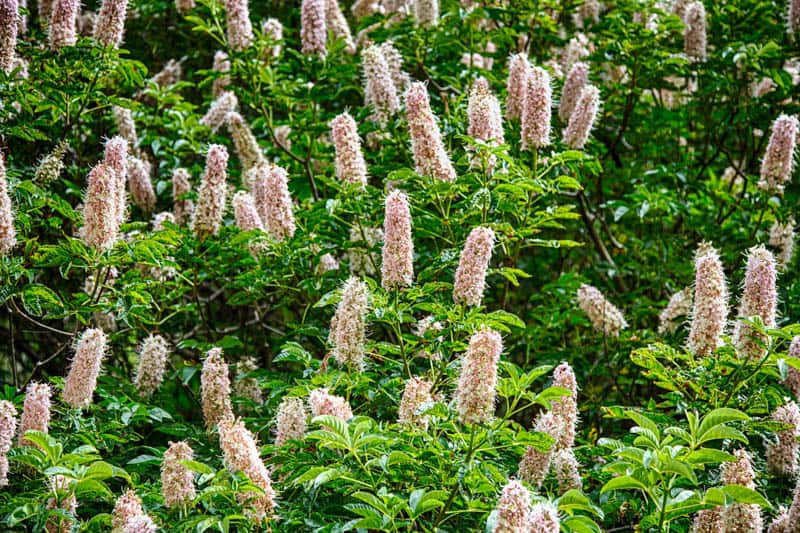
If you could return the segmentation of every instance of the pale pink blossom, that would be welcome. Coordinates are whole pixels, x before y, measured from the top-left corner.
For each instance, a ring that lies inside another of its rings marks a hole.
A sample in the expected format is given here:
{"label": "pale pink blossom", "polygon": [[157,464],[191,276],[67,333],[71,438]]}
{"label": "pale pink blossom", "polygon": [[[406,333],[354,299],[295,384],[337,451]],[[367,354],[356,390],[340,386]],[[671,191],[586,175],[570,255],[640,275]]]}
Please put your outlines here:
{"label": "pale pink blossom", "polygon": [[583,88],[588,82],[589,69],[588,64],[581,62],[574,63],[565,80],[560,101],[559,110],[559,117],[562,122],[567,123],[577,103]]}
{"label": "pale pink blossom", "polygon": [[698,1],[694,1],[687,6],[683,19],[685,24],[684,35],[684,52],[692,61],[702,62],[707,59],[706,11],[702,2]]}
{"label": "pale pink blossom", "polygon": [[17,427],[17,412],[14,404],[9,401],[3,400],[0,403],[0,487],[8,486],[8,477],[9,465],[7,455],[11,448]]}
{"label": "pale pink blossom", "polygon": [[18,0],[0,0],[0,70],[8,74],[12,71],[14,64],[16,43],[18,34],[20,18]]}
{"label": "pale pink blossom", "polygon": [[326,415],[336,417],[346,421],[353,417],[352,409],[346,399],[340,396],[330,394],[326,388],[311,390],[308,401],[311,409],[311,413],[313,417]]}
{"label": "pale pink blossom", "polygon": [[412,222],[407,195],[400,190],[394,189],[387,197],[385,202],[384,241],[382,259],[382,287],[387,290],[409,287],[413,284],[413,253]]}
{"label": "pale pink blossom", "polygon": [[95,390],[102,363],[107,349],[107,341],[105,333],[99,329],[87,329],[82,334],[75,348],[75,354],[70,366],[64,385],[62,396],[64,401],[71,407],[76,408],[86,407],[92,403],[92,396]]}
{"label": "pale pink blossom", "polygon": [[596,288],[590,285],[584,284],[578,289],[577,294],[579,306],[589,318],[595,330],[609,336],[618,337],[621,331],[627,328],[628,324],[620,310],[605,298],[605,296]]}
{"label": "pale pink blossom", "polygon": [[23,407],[23,411],[20,422],[19,437],[18,442],[19,446],[35,446],[33,443],[25,438],[25,433],[30,430],[44,433],[48,433],[51,416],[51,396],[52,392],[50,386],[44,383],[31,382],[27,387]]}
{"label": "pale pink blossom", "polygon": [[483,328],[471,336],[467,351],[461,360],[461,368],[455,394],[455,401],[460,421],[465,424],[482,423],[487,423],[494,417],[497,377],[497,368],[503,347],[502,340],[500,334],[489,328]]}
{"label": "pale pink blossom", "polygon": [[170,354],[169,345],[163,336],[150,334],[142,343],[139,350],[139,358],[137,370],[134,382],[141,395],[148,396],[155,392],[163,382],[166,369],[167,360]]}
{"label": "pale pink blossom", "polygon": [[16,230],[14,224],[13,205],[10,197],[4,157],[0,152],[0,256],[8,254],[17,243],[16,234]]}
{"label": "pale pink blossom", "polygon": [[525,88],[525,99],[522,114],[522,148],[532,150],[546,147],[550,145],[550,138],[552,107],[552,90],[550,77],[547,71],[539,67],[532,67],[529,71]]}
{"label": "pale pink blossom", "polygon": [[232,91],[225,91],[215,98],[205,115],[200,119],[199,123],[210,128],[214,132],[225,123],[228,114],[236,110],[238,106],[238,99]]}
{"label": "pale pink blossom", "polygon": [[201,393],[203,417],[207,429],[211,429],[224,420],[233,420],[233,415],[230,396],[231,388],[228,367],[223,357],[222,348],[213,348],[207,352],[207,356],[203,364],[201,375]]}
{"label": "pale pink blossom", "polygon": [[133,203],[143,211],[150,214],[154,209],[157,200],[151,179],[151,166],[149,162],[143,159],[136,157],[129,157],[127,167],[128,183]]}
{"label": "pale pink blossom", "polygon": [[800,409],[793,400],[776,408],[772,416],[773,421],[789,427],[776,433],[777,442],[766,445],[766,460],[770,471],[779,476],[790,478],[794,478],[798,472],[798,452],[800,452],[800,443],[798,439],[800,435]]}
{"label": "pale pink blossom", "polygon": [[331,122],[331,137],[333,141],[335,150],[335,163],[336,177],[342,182],[363,185],[367,184],[367,169],[361,147],[361,140],[358,134],[356,122],[349,113],[345,112],[335,117]]}
{"label": "pale pink blossom", "polygon": [[783,195],[784,186],[791,178],[794,162],[794,154],[797,143],[798,130],[800,124],[795,116],[781,115],[773,123],[770,139],[761,163],[759,187],[769,192],[775,192]]}
{"label": "pale pink blossom", "polygon": [[117,533],[123,532],[126,524],[131,519],[144,514],[141,500],[132,489],[128,489],[117,499],[113,510],[111,520],[112,532]]}
{"label": "pale pink blossom", "polygon": [[365,354],[366,326],[366,317],[369,307],[369,288],[364,282],[355,277],[350,277],[346,282],[342,291],[342,296],[331,322],[328,341],[333,347],[332,354],[335,360],[341,365],[357,370],[363,370]]}
{"label": "pale pink blossom", "polygon": [[[237,111],[227,113],[226,120],[234,146],[242,167],[242,175],[246,176],[251,169],[259,165],[267,164],[259,144],[249,125]],[[243,180],[245,188],[251,189],[251,184],[247,180]]]}
{"label": "pale pink blossom", "polygon": [[485,279],[492,253],[495,237],[494,231],[487,227],[476,227],[470,233],[461,254],[458,267],[456,271],[453,292],[453,299],[455,303],[462,303],[469,306],[477,306],[481,305],[485,288]]}
{"label": "pale pink blossom", "polygon": [[128,0],[103,0],[95,22],[94,31],[94,37],[101,45],[116,48],[122,43]]}
{"label": "pale pink blossom", "polygon": [[226,53],[218,50],[215,54],[213,60],[212,70],[217,73],[223,73],[215,77],[212,83],[212,95],[215,100],[227,91],[231,81],[229,73],[231,69],[230,59]]}
{"label": "pale pink blossom", "polygon": [[169,447],[164,453],[161,468],[161,489],[165,505],[169,508],[189,506],[197,494],[194,483],[194,473],[181,462],[193,460],[194,456],[193,451],[186,441],[178,442],[169,442]]}
{"label": "pale pink blossom", "polygon": [[533,431],[547,434],[556,441],[551,445],[549,449],[543,452],[536,448],[528,446],[522,459],[519,465],[519,475],[521,479],[536,488],[540,488],[550,469],[552,460],[557,449],[563,424],[557,416],[549,412],[540,414],[534,425]]}
{"label": "pale pink blossom", "polygon": [[227,191],[227,170],[228,154],[226,148],[221,145],[211,145],[208,151],[205,168],[198,194],[198,202],[193,215],[192,227],[196,237],[203,238],[218,233],[223,221],[225,202]]}
{"label": "pale pink blossom", "polygon": [[352,55],[356,53],[356,46],[353,40],[350,28],[345,17],[341,10],[338,0],[325,0],[326,8],[326,28],[331,31],[334,39],[343,39],[345,46],[345,52]]}
{"label": "pale pink blossom", "polygon": [[506,117],[509,120],[518,120],[522,118],[523,110],[525,103],[525,97],[530,66],[527,56],[523,54],[514,54],[509,59],[509,70],[507,82]]}
{"label": "pale pink blossom", "polygon": [[564,132],[564,143],[571,148],[575,150],[583,150],[594,124],[599,108],[600,102],[598,89],[591,85],[586,85],[582,89],[569,120],[568,125]]}
{"label": "pale pink blossom", "polygon": [[776,327],[777,301],[777,271],[774,256],[761,244],[749,250],[743,290],[738,313],[738,318],[734,326],[732,337],[733,342],[742,357],[745,357],[752,361],[757,360],[767,354],[765,345],[769,340],[767,336],[757,332],[743,320],[753,317],[759,318],[767,329]]}
{"label": "pale pink blossom", "polygon": [[[499,146],[505,143],[500,105],[498,100],[492,93],[485,78],[479,78],[474,83],[469,96],[467,112],[468,118],[468,125],[467,134],[491,146]],[[487,163],[489,172],[493,171],[498,157],[492,154],[488,158]],[[473,167],[480,165],[480,158],[476,155],[470,160]]]}
{"label": "pale pink blossom", "polygon": [[710,243],[702,242],[698,248],[695,258],[695,270],[694,301],[691,316],[691,325],[687,345],[690,351],[695,355],[702,357],[710,355],[721,344],[721,337],[724,332],[728,313],[728,291],[726,278],[721,261],[717,252]]}
{"label": "pale pink blossom", "polygon": [[249,16],[249,11],[248,0],[224,0],[226,15],[227,39],[228,44],[231,49],[236,51],[240,51],[250,46],[253,40],[253,34],[252,25]]}
{"label": "pale pink blossom", "polygon": [[73,46],[77,41],[77,18],[80,7],[79,0],[52,0],[52,10],[49,22],[49,45],[51,50],[57,51],[66,46]]}
{"label": "pale pink blossom", "polygon": [[370,107],[373,112],[370,118],[384,127],[390,118],[400,110],[400,101],[397,88],[392,78],[392,71],[383,50],[380,46],[373,45],[366,48],[362,53],[362,60],[361,64],[364,74],[364,83],[365,105]]}
{"label": "pale pink blossom", "polygon": [[326,11],[326,0],[302,0],[301,9],[301,29],[300,33],[302,44],[302,53],[308,55],[317,55],[323,59],[327,54],[327,34]]}
{"label": "pale pink blossom", "polygon": [[307,414],[304,402],[301,398],[296,398],[284,397],[278,408],[276,418],[276,433],[275,446],[280,448],[292,440],[303,440],[306,430],[306,426]]}
{"label": "pale pink blossom", "polygon": [[659,323],[658,332],[661,334],[674,333],[682,323],[681,317],[687,317],[690,315],[693,303],[692,291],[692,287],[688,287],[676,292],[671,296],[667,306],[663,309],[659,315]]}
{"label": "pale pink blossom", "polygon": [[426,432],[429,422],[429,416],[420,414],[418,411],[433,402],[433,397],[431,392],[433,383],[418,377],[414,377],[406,380],[398,412],[398,423],[410,426],[415,426]]}
{"label": "pale pink blossom", "polygon": [[173,211],[176,224],[183,225],[187,223],[191,220],[194,210],[194,204],[192,200],[182,197],[191,193],[190,175],[187,170],[183,168],[178,168],[173,171],[172,179]]}
{"label": "pale pink blossom", "polygon": [[[723,531],[731,533],[761,533],[763,528],[763,520],[761,514],[761,508],[758,504],[738,503],[732,503],[723,509],[722,513]],[[723,463],[720,484],[734,484],[743,486],[749,489],[755,489],[754,474],[749,454],[743,449],[738,449],[733,453],[736,457],[735,461]]]}
{"label": "pale pink blossom", "polygon": [[257,208],[268,234],[276,241],[282,241],[293,236],[296,228],[294,218],[292,201],[288,186],[288,177],[285,169],[276,165],[256,167],[258,171],[253,181],[253,190]]}
{"label": "pale pink blossom", "polygon": [[511,480],[504,487],[496,509],[496,517],[492,533],[529,533],[530,529],[531,509],[531,496],[528,490],[519,482],[515,480]]}

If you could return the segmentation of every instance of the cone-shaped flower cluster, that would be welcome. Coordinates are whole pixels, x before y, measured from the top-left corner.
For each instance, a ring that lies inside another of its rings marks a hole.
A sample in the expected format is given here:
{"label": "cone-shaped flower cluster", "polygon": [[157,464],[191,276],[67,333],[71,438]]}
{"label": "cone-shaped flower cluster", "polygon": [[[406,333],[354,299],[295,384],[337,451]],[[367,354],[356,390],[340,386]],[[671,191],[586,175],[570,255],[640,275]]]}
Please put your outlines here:
{"label": "cone-shaped flower cluster", "polygon": [[414,15],[418,26],[429,28],[436,25],[438,23],[439,15],[439,0],[413,0],[414,11]]}
{"label": "cone-shaped flower cluster", "polygon": [[695,258],[695,280],[691,327],[687,343],[689,350],[695,355],[703,357],[712,353],[719,345],[724,331],[728,313],[728,289],[723,267],[717,252],[710,243],[703,242],[698,248]]}
{"label": "cone-shaped flower cluster", "polygon": [[303,0],[301,7],[301,29],[302,53],[308,55],[317,55],[323,59],[327,54],[327,34],[326,11],[326,0]]}
{"label": "cone-shaped flower cluster", "polygon": [[558,450],[554,455],[552,461],[552,469],[555,473],[558,485],[558,492],[562,494],[570,490],[581,490],[583,485],[580,473],[580,465],[574,453],[574,451],[571,447]]}
{"label": "cone-shaped flower cluster", "polygon": [[768,241],[769,245],[777,249],[776,258],[778,267],[782,270],[786,268],[792,260],[794,253],[794,246],[795,236],[794,232],[795,222],[794,218],[790,217],[784,224],[776,220],[771,227]]}
{"label": "cone-shaped flower cluster", "polygon": [[253,180],[253,188],[256,205],[268,234],[276,241],[282,241],[293,236],[296,229],[291,196],[288,187],[288,177],[285,169],[276,165],[262,165],[257,168],[256,176]]}
{"label": "cone-shaped flower cluster", "polygon": [[382,287],[387,290],[402,288],[411,286],[413,282],[413,248],[411,215],[406,194],[395,188],[387,197],[385,203],[384,240],[382,262]]}
{"label": "cone-shaped flower cluster", "polygon": [[158,529],[151,517],[143,513],[142,515],[136,516],[128,520],[122,530],[122,533],[156,533]]}
{"label": "cone-shaped flower cluster", "polygon": [[776,326],[777,295],[776,279],[777,275],[775,259],[771,252],[762,246],[757,246],[749,250],[747,267],[745,275],[744,286],[737,319],[733,332],[733,342],[741,356],[753,360],[760,359],[766,352],[766,348],[762,346],[769,340],[765,335],[755,332],[753,328],[742,320],[752,317],[760,318],[765,328],[772,328]]}
{"label": "cone-shaped flower cluster", "polygon": [[120,224],[124,223],[127,215],[127,191],[126,191],[128,176],[129,143],[122,135],[115,136],[108,140],[105,146],[104,157],[103,162],[113,170],[116,178],[116,209],[117,219]]}
{"label": "cone-shaped flower cluster", "polygon": [[245,49],[252,43],[253,37],[253,31],[249,16],[249,11],[248,0],[225,0],[227,35],[227,40],[229,47],[233,50],[240,51]]}
{"label": "cone-shaped flower cluster", "polygon": [[759,187],[767,191],[782,194],[786,183],[790,180],[794,163],[794,154],[797,143],[798,130],[800,124],[795,116],[781,115],[773,123],[769,142],[761,163]]}
{"label": "cone-shaped flower cluster", "polygon": [[278,408],[276,418],[276,433],[275,446],[279,447],[283,446],[292,440],[301,440],[305,437],[307,415],[305,404],[301,398],[284,397],[281,402]]}
{"label": "cone-shaped flower cluster", "polygon": [[509,59],[509,71],[507,84],[506,118],[510,120],[522,119],[523,110],[525,103],[525,97],[528,84],[528,77],[530,69],[530,65],[527,58],[524,54],[514,54]]}
{"label": "cone-shaped flower cluster", "polygon": [[576,62],[572,67],[568,74],[563,86],[559,109],[559,117],[562,122],[568,123],[582,91],[588,82],[589,68],[587,64],[583,62]]}
{"label": "cone-shaped flower cluster", "polygon": [[73,46],[77,40],[77,30],[76,26],[78,13],[80,8],[80,4],[78,0],[52,0],[52,10],[49,22],[49,43],[51,50],[57,51],[66,46]]}
{"label": "cone-shaped flower cluster", "polygon": [[503,347],[502,340],[499,333],[489,328],[483,328],[471,336],[467,351],[462,359],[461,369],[455,394],[456,408],[459,414],[459,419],[463,424],[484,423],[488,422],[494,417],[497,377],[497,368]]}
{"label": "cone-shaped flower cluster", "polygon": [[94,29],[94,37],[101,45],[116,48],[122,43],[128,0],[103,0],[102,4],[96,19]]}
{"label": "cone-shaped flower cluster", "polygon": [[[792,393],[795,399],[800,399],[800,370],[788,366],[786,378],[784,384]],[[788,350],[788,357],[796,359],[800,359],[800,335],[794,337]]]}
{"label": "cone-shaped flower cluster", "polygon": [[431,109],[428,93],[425,85],[420,82],[415,82],[410,85],[405,95],[407,118],[415,164],[415,169],[418,174],[444,181],[455,181],[456,173],[442,140],[441,132]]}
{"label": "cone-shaped flower cluster", "polygon": [[134,382],[141,395],[147,396],[156,391],[163,381],[166,368],[167,360],[169,356],[169,346],[166,340],[160,335],[150,335],[143,342],[139,351],[139,359],[137,371]]}
{"label": "cone-shaped flower cluster", "polygon": [[250,400],[259,406],[263,401],[262,391],[257,379],[253,377],[241,377],[257,370],[258,366],[255,358],[247,358],[237,363],[237,373],[240,377],[234,382],[234,395]]}
{"label": "cone-shaped flower cluster", "polygon": [[[734,503],[725,508],[722,512],[723,531],[747,533],[761,533],[763,528],[761,512],[761,508],[758,504]],[[737,460],[722,464],[721,483],[740,485],[750,489],[755,489],[754,474],[749,454],[743,449],[739,449],[734,452]]]}
{"label": "cone-shaped flower cluster", "polygon": [[573,447],[575,438],[578,415],[577,404],[577,381],[573,370],[568,363],[564,362],[557,367],[554,371],[554,379],[553,386],[566,389],[571,393],[567,396],[562,396],[552,401],[552,412],[559,424],[560,430],[557,443],[559,448],[564,449]]}
{"label": "cone-shaped flower cluster", "polygon": [[34,181],[45,186],[59,178],[64,168],[64,159],[68,146],[67,142],[62,139],[53,150],[41,160],[35,171]]}
{"label": "cone-shaped flower cluster", "polygon": [[687,6],[683,20],[686,26],[684,30],[684,51],[687,57],[695,61],[702,62],[707,59],[706,11],[703,3],[699,1],[695,1]]}
{"label": "cone-shaped flower cluster", "polygon": [[275,504],[275,493],[273,489],[269,472],[261,458],[255,437],[245,426],[241,420],[226,419],[219,422],[220,445],[227,468],[233,472],[241,472],[247,476],[254,485],[261,489],[264,493],[250,492],[243,492],[238,494],[238,498],[241,504],[245,505],[248,516],[258,524],[262,523],[265,519],[273,515]]}
{"label": "cone-shaped flower cluster", "polygon": [[[502,120],[502,115],[498,99],[493,95],[485,78],[479,78],[474,83],[470,93],[467,112],[468,118],[468,125],[467,134],[492,146],[502,145],[505,141]],[[497,157],[492,154],[488,160],[488,171],[493,171]],[[480,166],[481,159],[474,155],[471,163],[473,167]]]}
{"label": "cone-shaped flower cluster", "polygon": [[157,200],[150,176],[151,170],[150,163],[143,159],[135,157],[130,157],[128,161],[127,174],[132,199],[134,204],[147,213],[151,213],[154,209]]}
{"label": "cone-shaped flower cluster", "polygon": [[14,225],[13,208],[8,188],[8,184],[5,165],[4,156],[0,152],[0,256],[8,254],[16,244],[16,231]]}
{"label": "cone-shaped flower cluster", "polygon": [[90,405],[107,347],[106,333],[99,329],[87,329],[82,334],[76,346],[75,355],[72,361],[66,378],[62,395],[65,403],[74,408],[81,408]]}
{"label": "cone-shaped flower cluster", "polygon": [[228,114],[236,110],[238,106],[238,99],[232,91],[224,91],[218,96],[214,100],[205,115],[200,119],[199,123],[210,128],[215,131],[224,124],[227,118]]}
{"label": "cone-shaped flower cluster", "polygon": [[342,39],[345,44],[345,52],[349,54],[355,54],[356,48],[348,23],[341,10],[338,0],[325,0],[326,8],[326,23],[327,29],[331,32],[334,39]]}
{"label": "cone-shaped flower cluster", "polygon": [[17,412],[14,404],[9,401],[3,400],[0,403],[0,487],[8,485],[8,480],[9,464],[7,455],[11,448],[13,440],[17,427]]}
{"label": "cone-shaped flower cluster", "polygon": [[426,431],[429,423],[429,416],[418,414],[418,411],[426,405],[433,402],[432,389],[433,384],[430,382],[418,377],[413,377],[406,381],[398,412],[398,423],[410,426],[414,426]]}
{"label": "cone-shaped flower cluster", "polygon": [[190,193],[191,189],[190,176],[187,170],[183,168],[178,168],[173,171],[172,179],[173,211],[176,224],[183,225],[187,223],[191,220],[194,209],[194,204],[191,199],[181,197]]}
{"label": "cone-shaped flower cluster", "polygon": [[169,87],[177,83],[181,80],[183,72],[182,67],[180,62],[174,59],[170,59],[162,68],[160,71],[150,78],[150,82],[155,83],[158,87],[163,88]]}
{"label": "cone-shaped flower cluster", "polygon": [[789,426],[787,429],[777,432],[777,443],[768,445],[766,451],[767,465],[774,474],[793,479],[798,472],[798,454],[800,447],[798,440],[800,436],[800,407],[792,401],[775,409],[772,418],[775,422]]}
{"label": "cone-shaped flower cluster", "polygon": [[13,69],[15,56],[15,50],[18,32],[18,4],[17,0],[0,0],[0,70],[6,73],[10,73]]}
{"label": "cone-shaped flower cluster", "polygon": [[511,480],[504,487],[497,506],[495,523],[491,533],[526,533],[531,531],[530,526],[531,512],[530,493],[521,483],[515,480]]}
{"label": "cone-shaped flower cluster", "polygon": [[558,516],[558,509],[548,502],[534,504],[531,511],[530,533],[560,533],[560,520]]}
{"label": "cone-shaped flower cluster", "polygon": [[494,244],[495,235],[493,229],[486,227],[476,227],[470,233],[461,254],[458,267],[456,271],[453,292],[453,299],[455,303],[462,303],[469,306],[477,306],[481,304],[485,287],[485,280]]}
{"label": "cone-shaped flower cluster", "polygon": [[688,316],[691,312],[693,300],[691,287],[688,287],[674,293],[671,297],[667,305],[659,315],[659,323],[658,332],[661,334],[674,333],[681,324],[680,318]]}
{"label": "cone-shaped flower cluster", "polygon": [[373,45],[365,49],[362,53],[362,67],[364,74],[364,83],[365,105],[374,110],[370,118],[384,127],[390,118],[400,110],[400,101],[389,64],[380,46]]}
{"label": "cone-shaped flower cluster", "polygon": [[363,185],[367,184],[367,168],[361,148],[361,141],[358,135],[357,126],[353,118],[348,112],[339,115],[331,121],[331,135],[335,149],[335,166],[336,176],[341,182]]}
{"label": "cone-shaped flower cluster", "polygon": [[398,94],[405,91],[410,83],[410,76],[407,72],[403,71],[403,57],[391,41],[385,41],[380,44],[380,49],[388,65],[392,80]]}
{"label": "cone-shaped flower cluster", "polygon": [[135,150],[138,139],[136,127],[131,110],[117,106],[113,106],[112,109],[113,118],[118,131],[119,136],[125,139],[130,144],[130,148]]}
{"label": "cone-shaped flower cluster", "polygon": [[[226,115],[226,122],[230,131],[236,152],[242,165],[243,173],[243,177],[251,169],[259,165],[266,164],[265,160],[260,147],[249,125],[238,112],[231,112]],[[244,186],[250,189],[250,184],[245,180]]]}
{"label": "cone-shaped flower cluster", "polygon": [[570,117],[567,128],[564,132],[564,143],[571,148],[575,150],[582,150],[587,142],[598,112],[600,102],[598,89],[591,85],[585,85],[582,90]]}
{"label": "cone-shaped flower cluster", "polygon": [[588,316],[595,330],[605,335],[618,337],[622,329],[626,329],[628,325],[621,311],[604,297],[601,291],[590,285],[584,284],[578,289],[577,294],[579,306]]}
{"label": "cone-shaped flower cluster", "polygon": [[551,80],[547,71],[539,67],[533,67],[529,69],[525,87],[524,103],[522,113],[522,147],[529,150],[542,148],[548,146],[550,142],[552,95]]}
{"label": "cone-shaped flower cluster", "polygon": [[356,277],[350,277],[345,283],[342,293],[342,298],[331,321],[328,343],[333,346],[332,355],[339,364],[357,370],[362,370],[364,366],[366,330],[366,317],[369,306],[369,289],[365,283]]}
{"label": "cone-shaped flower cluster", "polygon": [[558,446],[558,441],[561,434],[561,421],[552,412],[543,413],[538,417],[533,429],[534,431],[547,434],[556,440],[547,451],[543,452],[531,446],[528,447],[519,465],[519,475],[521,479],[538,489],[541,485],[549,472],[552,460]]}
{"label": "cone-shaped flower cluster", "polygon": [[144,514],[141,499],[136,495],[134,491],[129,489],[124,492],[116,501],[112,514],[111,523],[113,532],[122,532],[128,521],[136,517]]}
{"label": "cone-shaped flower cluster", "polygon": [[161,468],[161,474],[162,494],[165,505],[169,508],[189,506],[196,495],[193,472],[181,462],[192,460],[194,456],[191,447],[184,441],[178,442],[170,442],[168,448],[164,453]]}
{"label": "cone-shaped flower cluster", "polygon": [[51,415],[50,411],[51,407],[51,389],[48,384],[32,382],[27,387],[23,407],[23,411],[20,422],[19,437],[18,444],[21,446],[33,446],[34,444],[25,438],[25,433],[30,430],[44,433],[48,433]]}
{"label": "cone-shaped flower cluster", "polygon": [[225,202],[227,191],[227,173],[228,153],[225,147],[221,145],[211,145],[208,151],[205,170],[202,179],[198,195],[198,202],[193,215],[192,228],[198,239],[217,234],[222,224],[224,214]]}
{"label": "cone-shaped flower cluster", "polygon": [[313,417],[321,416],[325,415],[334,416],[346,421],[353,417],[352,409],[346,399],[340,396],[330,394],[326,388],[312,390],[309,395],[309,403]]}
{"label": "cone-shaped flower cluster", "polygon": [[207,429],[212,429],[223,420],[233,420],[233,415],[230,398],[231,388],[228,367],[223,357],[222,348],[212,348],[208,352],[202,368],[201,377],[201,391],[203,418]]}
{"label": "cone-shaped flower cluster", "polygon": [[719,533],[724,531],[722,520],[722,507],[715,507],[717,508],[701,510],[695,517],[692,523],[691,533]]}
{"label": "cone-shaped flower cluster", "polygon": [[[231,69],[231,64],[228,55],[222,51],[217,51],[215,54],[213,59],[212,70],[219,73],[228,73]],[[216,99],[226,92],[231,82],[230,76],[228,74],[224,74],[215,78],[212,84],[212,95],[214,99]]]}
{"label": "cone-shaped flower cluster", "polygon": [[238,191],[234,196],[232,203],[237,226],[243,231],[259,230],[264,232],[264,227],[256,207],[255,201],[252,195],[245,191]]}
{"label": "cone-shaped flower cluster", "polygon": [[280,56],[282,47],[280,43],[283,41],[283,25],[276,18],[268,18],[262,21],[262,33],[275,43],[271,49],[269,55],[273,58],[277,58]]}
{"label": "cone-shaped flower cluster", "polygon": [[101,161],[91,170],[87,179],[88,183],[83,212],[83,226],[81,230],[81,237],[86,245],[97,250],[108,250],[117,242],[120,222],[118,184],[117,175],[111,167]]}

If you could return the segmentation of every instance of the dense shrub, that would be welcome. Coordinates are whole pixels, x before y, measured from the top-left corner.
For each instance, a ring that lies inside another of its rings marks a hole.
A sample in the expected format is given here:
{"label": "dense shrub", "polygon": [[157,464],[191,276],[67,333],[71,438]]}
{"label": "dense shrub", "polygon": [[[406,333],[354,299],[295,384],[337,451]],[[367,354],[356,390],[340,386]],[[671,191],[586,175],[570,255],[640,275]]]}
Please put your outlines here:
{"label": "dense shrub", "polygon": [[791,1],[519,0],[506,1],[406,0],[152,1],[0,0],[0,326],[5,342],[0,343],[0,520],[7,531],[560,531],[795,532],[800,525],[800,488],[795,492],[800,446],[800,278],[793,252],[795,216],[800,192],[793,163],[800,105],[800,2]]}

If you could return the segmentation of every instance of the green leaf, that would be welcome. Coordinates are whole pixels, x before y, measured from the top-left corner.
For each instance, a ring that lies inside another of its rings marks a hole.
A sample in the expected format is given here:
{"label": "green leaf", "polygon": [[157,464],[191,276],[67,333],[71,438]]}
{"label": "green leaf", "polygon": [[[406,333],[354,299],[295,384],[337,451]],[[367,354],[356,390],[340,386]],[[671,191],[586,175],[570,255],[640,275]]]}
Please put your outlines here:
{"label": "green leaf", "polygon": [[630,476],[619,476],[621,477],[614,478],[607,482],[601,489],[601,494],[613,490],[641,490],[646,492],[648,489],[642,482]]}

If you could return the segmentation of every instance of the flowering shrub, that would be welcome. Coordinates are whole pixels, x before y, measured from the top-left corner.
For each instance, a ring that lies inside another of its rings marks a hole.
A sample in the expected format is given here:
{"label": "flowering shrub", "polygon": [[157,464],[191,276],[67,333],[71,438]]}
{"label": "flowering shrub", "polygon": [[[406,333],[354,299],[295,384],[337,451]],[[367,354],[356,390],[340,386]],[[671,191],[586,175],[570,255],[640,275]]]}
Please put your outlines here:
{"label": "flowering shrub", "polygon": [[794,163],[800,110],[800,3],[795,0],[664,1],[648,0],[313,0],[249,3],[245,0],[0,1],[0,438],[0,528],[4,531],[384,531],[595,532],[600,531],[795,532],[800,522],[800,278],[793,253],[800,187]]}

